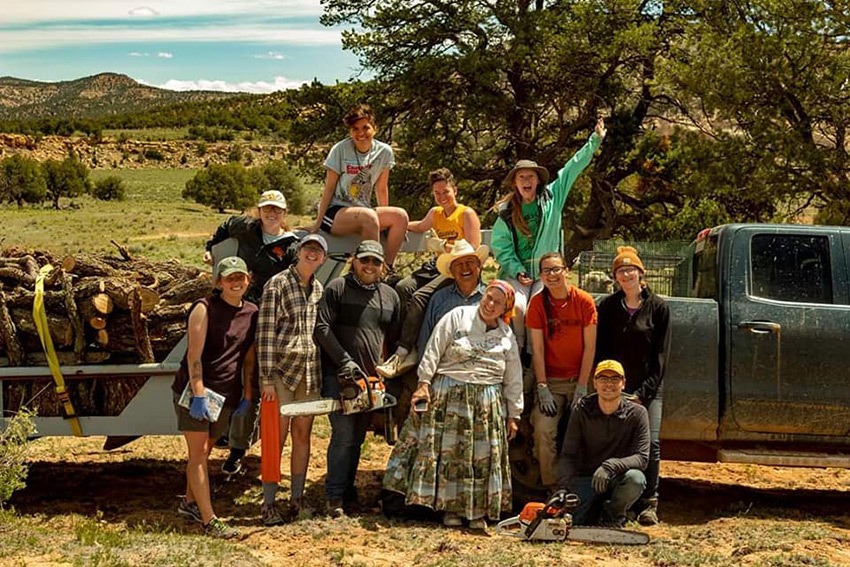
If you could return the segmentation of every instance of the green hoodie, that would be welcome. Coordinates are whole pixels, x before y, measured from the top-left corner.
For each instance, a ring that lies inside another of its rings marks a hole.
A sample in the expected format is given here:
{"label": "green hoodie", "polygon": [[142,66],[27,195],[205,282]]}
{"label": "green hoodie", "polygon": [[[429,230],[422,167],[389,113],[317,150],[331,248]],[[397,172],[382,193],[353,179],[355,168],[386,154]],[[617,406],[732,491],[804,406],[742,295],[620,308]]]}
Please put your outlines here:
{"label": "green hoodie", "polygon": [[569,160],[559,172],[555,180],[545,187],[538,187],[536,203],[540,214],[540,222],[531,247],[532,252],[530,257],[520,257],[517,239],[524,236],[515,231],[511,217],[511,202],[499,205],[498,217],[493,227],[491,244],[495,258],[500,265],[499,278],[516,278],[519,273],[525,273],[536,280],[539,275],[539,260],[545,253],[562,251],[562,211],[567,197],[577,177],[589,164],[601,141],[597,134],[593,133],[586,144]]}

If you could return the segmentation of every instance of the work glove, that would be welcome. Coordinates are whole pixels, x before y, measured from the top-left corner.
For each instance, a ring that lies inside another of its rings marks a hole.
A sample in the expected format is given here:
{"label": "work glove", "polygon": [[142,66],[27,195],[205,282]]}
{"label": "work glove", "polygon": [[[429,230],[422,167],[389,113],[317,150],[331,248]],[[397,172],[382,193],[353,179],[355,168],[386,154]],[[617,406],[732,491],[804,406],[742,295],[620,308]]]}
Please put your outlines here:
{"label": "work glove", "polygon": [[539,411],[545,416],[550,417],[554,417],[557,415],[558,411],[557,405],[547,384],[537,384],[537,402]]}
{"label": "work glove", "polygon": [[579,401],[585,396],[587,395],[587,385],[577,385],[572,399],[571,406],[573,409],[577,406]]}
{"label": "work glove", "polygon": [[242,398],[233,414],[234,416],[238,417],[242,417],[248,414],[251,404],[250,400],[246,399],[247,398]]}
{"label": "work glove", "polygon": [[210,416],[205,396],[192,396],[190,404],[189,413],[192,418],[196,420],[209,420]]}
{"label": "work glove", "polygon": [[365,374],[358,364],[352,360],[349,360],[340,367],[338,373],[339,376],[365,376]]}
{"label": "work glove", "polygon": [[601,466],[596,469],[593,475],[591,483],[594,492],[598,494],[606,493],[611,474],[602,466]]}

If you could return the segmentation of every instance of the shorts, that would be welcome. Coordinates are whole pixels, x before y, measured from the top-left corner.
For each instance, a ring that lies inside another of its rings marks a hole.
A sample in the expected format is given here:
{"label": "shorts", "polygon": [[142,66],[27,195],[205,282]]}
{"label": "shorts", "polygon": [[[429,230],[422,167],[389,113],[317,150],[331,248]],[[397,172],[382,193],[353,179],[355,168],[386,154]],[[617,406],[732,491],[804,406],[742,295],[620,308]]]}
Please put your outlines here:
{"label": "shorts", "polygon": [[327,208],[321,220],[320,228],[330,235],[333,224],[335,216],[342,210],[349,207],[338,205],[332,205]]}
{"label": "shorts", "polygon": [[208,432],[210,439],[217,440],[228,431],[231,416],[234,410],[228,407],[223,407],[219,417],[216,422],[211,423],[206,420],[197,420],[191,417],[188,409],[178,405],[179,396],[175,395],[173,398],[173,403],[177,419],[177,427],[180,432]]}
{"label": "shorts", "polygon": [[294,391],[285,386],[281,380],[275,380],[275,387],[277,399],[279,404],[315,400],[320,398],[320,390],[314,390],[309,396],[306,392],[306,379],[302,379]]}

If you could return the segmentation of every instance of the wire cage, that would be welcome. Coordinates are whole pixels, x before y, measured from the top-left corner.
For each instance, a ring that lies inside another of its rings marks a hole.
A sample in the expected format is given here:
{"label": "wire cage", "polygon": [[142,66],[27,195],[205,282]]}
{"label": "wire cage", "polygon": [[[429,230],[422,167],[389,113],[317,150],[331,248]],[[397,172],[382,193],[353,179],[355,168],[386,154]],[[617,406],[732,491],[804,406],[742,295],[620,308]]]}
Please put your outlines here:
{"label": "wire cage", "polygon": [[681,294],[683,287],[682,279],[687,277],[687,270],[681,269],[689,256],[690,241],[644,242],[633,242],[629,243],[613,240],[595,241],[593,250],[585,251],[580,254],[573,271],[578,274],[578,286],[591,293],[611,293],[615,287],[610,271],[617,247],[628,244],[637,250],[645,269],[644,277],[648,285],[655,293],[668,296]]}

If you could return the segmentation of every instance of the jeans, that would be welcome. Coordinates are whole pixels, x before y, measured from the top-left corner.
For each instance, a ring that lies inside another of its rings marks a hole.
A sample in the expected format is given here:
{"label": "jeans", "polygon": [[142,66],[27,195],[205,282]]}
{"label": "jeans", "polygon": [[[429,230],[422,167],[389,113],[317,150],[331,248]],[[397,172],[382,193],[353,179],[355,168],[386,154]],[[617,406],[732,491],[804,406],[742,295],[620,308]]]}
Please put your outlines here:
{"label": "jeans", "polygon": [[326,497],[327,501],[336,500],[342,500],[348,495],[355,494],[354,485],[361,452],[361,448],[371,421],[372,414],[368,412],[345,415],[335,412],[329,415],[332,431],[327,456]]}
{"label": "jeans", "polygon": [[258,438],[258,399],[252,399],[251,404],[248,410],[245,414],[240,416],[234,415],[231,418],[228,436],[229,447],[232,449],[239,449],[247,451]]}
{"label": "jeans", "polygon": [[[428,303],[435,292],[451,284],[453,280],[444,276],[438,275],[432,280],[421,285],[411,293],[404,310],[403,322],[399,345],[409,351],[415,347]],[[407,279],[415,279],[411,276],[403,280],[397,287],[397,291]],[[410,292],[406,289],[405,294]]]}
{"label": "jeans", "polygon": [[649,461],[645,472],[646,480],[646,487],[644,492],[641,497],[643,499],[658,498],[658,493],[660,470],[660,430],[662,418],[662,399],[659,395],[651,402],[647,408],[649,416],[650,426],[650,438],[651,444],[650,448]]}
{"label": "jeans", "polygon": [[580,503],[573,513],[573,524],[578,525],[586,525],[590,511],[595,503],[599,500],[603,500],[603,512],[615,519],[624,518],[628,509],[638,500],[646,486],[646,479],[642,471],[635,469],[630,469],[623,474],[613,477],[609,482],[607,491],[603,494],[596,494],[591,486],[592,476],[574,478],[570,486],[571,490],[579,497]]}

